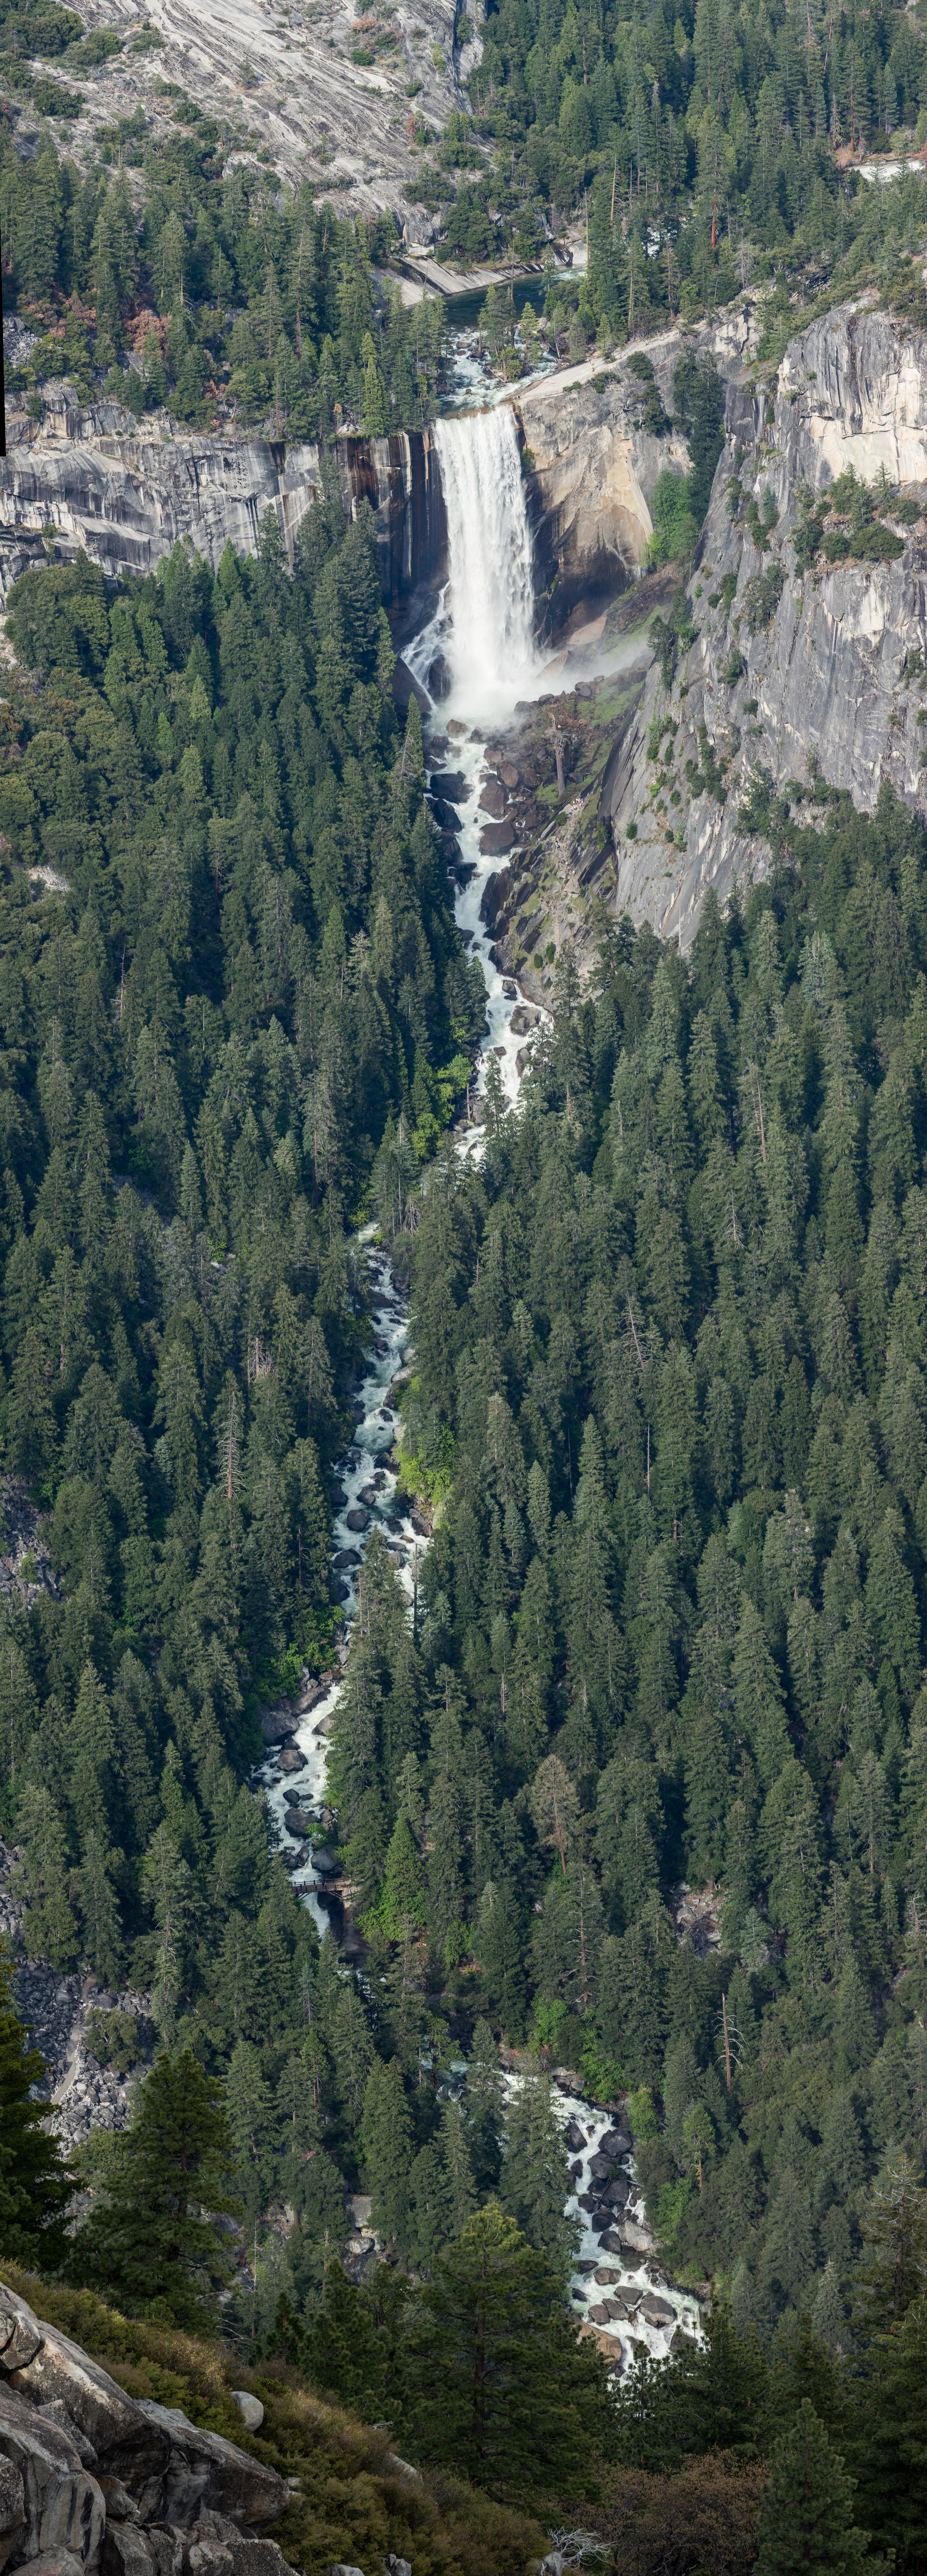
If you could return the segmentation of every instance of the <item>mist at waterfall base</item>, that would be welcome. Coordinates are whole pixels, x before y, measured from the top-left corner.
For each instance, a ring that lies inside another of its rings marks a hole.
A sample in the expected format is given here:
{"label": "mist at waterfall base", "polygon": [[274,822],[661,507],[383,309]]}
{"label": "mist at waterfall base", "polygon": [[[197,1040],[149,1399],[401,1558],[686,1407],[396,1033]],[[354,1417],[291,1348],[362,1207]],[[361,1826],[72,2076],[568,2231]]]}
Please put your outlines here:
{"label": "mist at waterfall base", "polygon": [[[424,729],[443,729],[451,717],[481,738],[454,737],[453,764],[467,779],[469,794],[460,800],[462,853],[476,871],[455,899],[455,918],[472,954],[479,955],[487,988],[488,1033],[477,1083],[483,1088],[488,1051],[494,1048],[508,1099],[517,1097],[519,1041],[509,1027],[518,987],[496,970],[478,910],[488,874],[501,863],[480,853],[478,799],[487,727],[503,729],[519,699],[539,695],[550,663],[535,650],[531,542],[514,420],[507,404],[493,410],[435,424],[448,524],[448,582],[437,613],[406,655],[421,683],[440,650],[451,672],[451,690]],[[367,1247],[374,1288],[375,1334],[358,1390],[353,1441],[335,1471],[338,1497],[333,1527],[334,1566],[344,1590],[345,1643],[356,1612],[357,1577],[374,1527],[385,1536],[410,1607],[424,1542],[415,1532],[390,1459],[397,1427],[390,1387],[406,1356],[406,1297],[369,1224],[357,1239]],[[554,2085],[555,2116],[570,2135],[572,2192],[566,2207],[583,2228],[570,2295],[579,2314],[591,2307],[621,2369],[627,2369],[636,2349],[664,2357],[676,2332],[698,2333],[695,2302],[666,2284],[648,2252],[622,2247],[614,2229],[612,2246],[602,2246],[603,2211],[580,2206],[596,2198],[592,2165],[614,2118]],[[316,1844],[321,1849],[328,1736],[341,1686],[340,1677],[293,1732],[304,1768],[284,1774],[272,1754],[260,1771],[270,1811],[287,1847],[287,1791],[298,1792],[300,1813],[316,1819]],[[323,1870],[304,1846],[292,1882],[323,1933],[330,1923]],[[644,2227],[644,2206],[634,2184],[633,2158],[625,2155],[616,2167],[627,2179],[628,2196],[622,2217]],[[365,1531],[352,1531],[347,1523],[360,1506],[369,1512]],[[357,1959],[364,1946],[355,1933],[350,1953]],[[462,2061],[449,2081],[459,2084],[466,2072]],[[516,2071],[505,2078],[508,2092],[520,2079]]]}

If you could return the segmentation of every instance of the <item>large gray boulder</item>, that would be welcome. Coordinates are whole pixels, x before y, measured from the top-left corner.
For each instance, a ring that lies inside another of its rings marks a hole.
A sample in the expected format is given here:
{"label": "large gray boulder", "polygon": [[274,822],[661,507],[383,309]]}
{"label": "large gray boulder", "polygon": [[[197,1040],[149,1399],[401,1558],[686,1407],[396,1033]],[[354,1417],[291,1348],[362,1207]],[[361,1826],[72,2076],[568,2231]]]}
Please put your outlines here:
{"label": "large gray boulder", "polygon": [[7,2385],[0,2387],[0,2455],[18,2471],[23,2487],[24,2527],[16,2545],[16,2563],[59,2549],[74,2557],[87,2572],[98,2569],[105,2526],[105,2504],[99,2485],[83,2466],[76,2448],[56,2425],[47,2421],[29,2402],[26,2397]]}
{"label": "large gray boulder", "polygon": [[32,2310],[22,2299],[5,2285],[0,2284],[0,2369],[7,2374],[28,2363],[39,2349],[42,2341],[42,2331]]}
{"label": "large gray boulder", "polygon": [[167,2409],[151,2401],[142,2401],[142,2411],[152,2425],[166,2433],[170,2442],[170,2458],[163,2482],[163,2510],[157,2519],[187,2525],[204,2509],[221,2514],[238,2524],[259,2525],[272,2522],[284,2512],[290,2499],[286,2484],[276,2473],[221,2436],[192,2425],[180,2409]]}
{"label": "large gray boulder", "polygon": [[[285,2510],[291,2498],[284,2479],[220,2435],[194,2426],[182,2411],[132,2399],[77,2344],[39,2317],[6,2285],[0,2283],[0,2576],[28,2566],[29,2576],[292,2576],[276,2543],[255,2534]],[[262,2419],[263,2409],[248,2392],[236,2392],[237,2402],[251,2427]]]}
{"label": "large gray boulder", "polygon": [[23,2479],[16,2465],[5,2457],[0,2460],[0,2569],[5,2567],[16,2546],[25,2525],[25,2504]]}
{"label": "large gray boulder", "polygon": [[156,2554],[149,2536],[137,2526],[123,2522],[108,2522],[104,2539],[101,2566],[101,2576],[156,2576],[157,2566]]}
{"label": "large gray boulder", "polygon": [[[171,2445],[166,2431],[70,2339],[53,2326],[36,2320],[39,2330],[39,2346],[28,2363],[13,2374],[13,2386],[41,2407],[60,2402],[92,2449],[100,2468],[121,2480],[131,2494],[140,2499],[161,2479],[168,2465]],[[6,2354],[0,2352],[0,2371],[9,2368]]]}

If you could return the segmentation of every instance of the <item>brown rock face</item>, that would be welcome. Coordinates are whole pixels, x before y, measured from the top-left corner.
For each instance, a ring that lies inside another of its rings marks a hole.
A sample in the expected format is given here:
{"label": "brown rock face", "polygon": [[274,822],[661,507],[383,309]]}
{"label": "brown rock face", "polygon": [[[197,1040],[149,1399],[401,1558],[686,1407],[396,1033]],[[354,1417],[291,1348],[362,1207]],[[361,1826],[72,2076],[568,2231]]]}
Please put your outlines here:
{"label": "brown rock face", "polygon": [[514,847],[516,835],[513,826],[507,822],[494,822],[484,827],[480,835],[480,850],[487,855],[503,855]]}
{"label": "brown rock face", "polygon": [[501,819],[505,812],[506,798],[503,787],[498,781],[490,779],[483,789],[479,801],[481,810],[494,819]]}

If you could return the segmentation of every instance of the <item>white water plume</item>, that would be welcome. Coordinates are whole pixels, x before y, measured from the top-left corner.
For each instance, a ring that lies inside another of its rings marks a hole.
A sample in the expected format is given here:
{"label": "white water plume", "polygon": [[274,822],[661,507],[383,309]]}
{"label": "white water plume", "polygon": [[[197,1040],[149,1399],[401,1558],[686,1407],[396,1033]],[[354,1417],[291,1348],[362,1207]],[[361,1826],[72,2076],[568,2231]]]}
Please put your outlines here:
{"label": "white water plume", "polygon": [[532,553],[518,443],[511,407],[505,402],[495,409],[454,419],[441,417],[434,427],[448,531],[448,581],[437,615],[409,658],[423,679],[439,650],[448,664],[452,686],[447,706],[464,705],[470,720],[501,718],[524,686],[530,686],[537,665],[532,636],[534,604]]}

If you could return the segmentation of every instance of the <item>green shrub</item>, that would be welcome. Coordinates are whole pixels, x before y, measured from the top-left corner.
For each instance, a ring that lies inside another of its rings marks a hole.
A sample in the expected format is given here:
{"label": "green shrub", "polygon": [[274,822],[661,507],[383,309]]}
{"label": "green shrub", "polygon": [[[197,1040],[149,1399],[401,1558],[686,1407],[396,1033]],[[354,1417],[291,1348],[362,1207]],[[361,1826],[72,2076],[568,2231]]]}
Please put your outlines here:
{"label": "green shrub", "polygon": [[690,562],[698,539],[698,525],[692,511],[689,479],[670,469],[664,469],[658,477],[650,507],[653,529],[646,556],[648,567],[655,568],[671,561]]}
{"label": "green shrub", "polygon": [[861,560],[890,563],[899,559],[903,553],[903,540],[892,530],[880,523],[876,523],[863,531],[855,540],[853,551]]}

